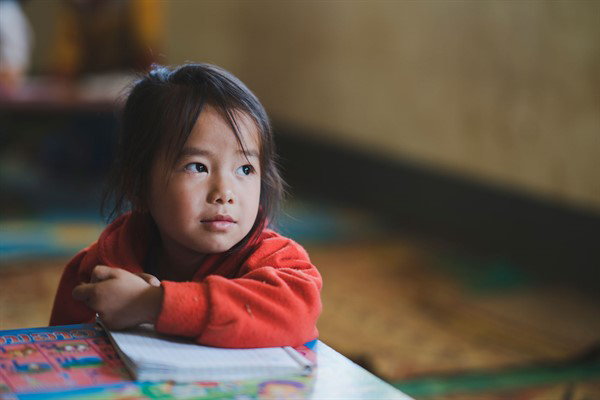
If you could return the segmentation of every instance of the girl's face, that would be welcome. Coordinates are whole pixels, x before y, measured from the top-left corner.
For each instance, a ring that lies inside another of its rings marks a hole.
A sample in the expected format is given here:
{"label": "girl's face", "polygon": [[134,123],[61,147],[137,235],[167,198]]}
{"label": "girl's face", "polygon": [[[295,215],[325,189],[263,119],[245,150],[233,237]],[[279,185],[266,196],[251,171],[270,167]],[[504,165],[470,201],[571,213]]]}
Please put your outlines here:
{"label": "girl's face", "polygon": [[160,153],[151,171],[151,191],[148,206],[160,232],[164,249],[171,256],[182,257],[224,252],[230,249],[248,234],[258,214],[261,182],[259,132],[251,117],[241,113],[236,114],[241,139],[246,149],[246,155],[242,150],[232,129],[215,109],[207,105],[201,113],[173,169]]}

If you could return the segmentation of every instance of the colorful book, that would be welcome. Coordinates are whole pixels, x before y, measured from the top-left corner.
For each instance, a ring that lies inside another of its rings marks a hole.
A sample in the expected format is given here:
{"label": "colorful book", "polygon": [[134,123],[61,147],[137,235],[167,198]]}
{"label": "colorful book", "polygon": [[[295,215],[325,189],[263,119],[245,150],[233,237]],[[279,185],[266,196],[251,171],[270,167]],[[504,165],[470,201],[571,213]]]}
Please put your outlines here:
{"label": "colorful book", "polygon": [[[0,331],[0,399],[78,399],[131,398],[234,398],[241,397],[249,399],[268,397],[272,393],[285,392],[300,399],[312,391],[314,376],[290,375],[247,380],[227,381],[210,380],[190,383],[158,382],[140,382],[133,379],[109,339],[103,328],[96,324],[79,324],[73,325]],[[304,345],[295,349],[308,358],[315,358],[315,353]]]}
{"label": "colorful book", "polygon": [[122,331],[106,330],[119,355],[137,381],[164,381],[187,382],[211,380],[219,381],[243,380],[292,375],[309,375],[315,365],[292,347],[282,347],[239,349],[222,348],[203,346],[188,338],[180,338],[161,334],[155,331],[152,325],[142,325],[133,329]]}
{"label": "colorful book", "polygon": [[106,385],[131,381],[130,376],[102,329],[94,324],[82,324],[63,327],[52,327],[5,331],[0,331],[0,397],[6,397],[2,393],[13,393],[60,390],[69,388]]}

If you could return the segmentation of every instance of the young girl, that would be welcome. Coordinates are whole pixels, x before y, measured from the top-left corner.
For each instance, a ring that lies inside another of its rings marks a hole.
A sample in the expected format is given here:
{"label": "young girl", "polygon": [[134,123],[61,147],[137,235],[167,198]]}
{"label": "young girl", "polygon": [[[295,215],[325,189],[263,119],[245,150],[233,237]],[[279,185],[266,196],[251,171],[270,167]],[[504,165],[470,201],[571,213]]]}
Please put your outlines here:
{"label": "young girl", "polygon": [[320,291],[322,283],[320,275],[301,246],[267,228],[267,223],[277,209],[283,186],[275,161],[275,152],[271,129],[266,112],[258,100],[242,82],[224,70],[207,64],[192,64],[173,69],[157,67],[133,85],[123,111],[121,136],[115,165],[107,197],[115,203],[110,216],[121,215],[105,229],[97,241],[74,257],[64,271],[54,303],[50,325],[60,325],[93,321],[97,312],[108,328],[121,329],[152,322],[158,332],[195,338],[199,344],[233,348],[299,345],[317,337],[316,321],[321,310]]}

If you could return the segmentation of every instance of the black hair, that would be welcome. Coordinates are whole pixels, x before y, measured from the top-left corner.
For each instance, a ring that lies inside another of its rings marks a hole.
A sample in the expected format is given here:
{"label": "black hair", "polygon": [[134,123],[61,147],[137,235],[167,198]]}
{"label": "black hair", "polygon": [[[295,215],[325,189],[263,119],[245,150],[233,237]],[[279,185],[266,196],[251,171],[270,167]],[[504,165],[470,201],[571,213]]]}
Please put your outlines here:
{"label": "black hair", "polygon": [[199,63],[182,65],[173,69],[154,64],[149,72],[133,83],[120,116],[120,130],[116,156],[102,203],[104,213],[109,221],[129,210],[136,212],[147,212],[146,200],[150,192],[150,182],[148,174],[160,151],[164,148],[167,162],[175,162],[182,150],[204,106],[208,104],[218,112],[231,127],[241,148],[245,152],[236,120],[236,113],[242,113],[252,118],[259,132],[261,177],[261,189],[258,215],[250,233],[239,243],[244,244],[276,218],[284,192],[284,183],[279,171],[272,129],[266,111],[255,95],[237,78],[220,67],[208,64]]}

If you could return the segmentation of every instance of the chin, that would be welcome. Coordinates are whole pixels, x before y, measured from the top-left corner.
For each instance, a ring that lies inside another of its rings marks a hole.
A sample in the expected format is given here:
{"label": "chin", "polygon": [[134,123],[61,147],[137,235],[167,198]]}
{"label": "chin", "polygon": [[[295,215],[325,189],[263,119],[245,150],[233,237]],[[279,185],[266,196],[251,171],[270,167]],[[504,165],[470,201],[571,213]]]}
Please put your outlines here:
{"label": "chin", "polygon": [[222,253],[227,251],[234,247],[237,242],[236,243],[230,244],[213,244],[207,245],[202,247],[203,251],[200,251],[207,254],[213,254]]}

